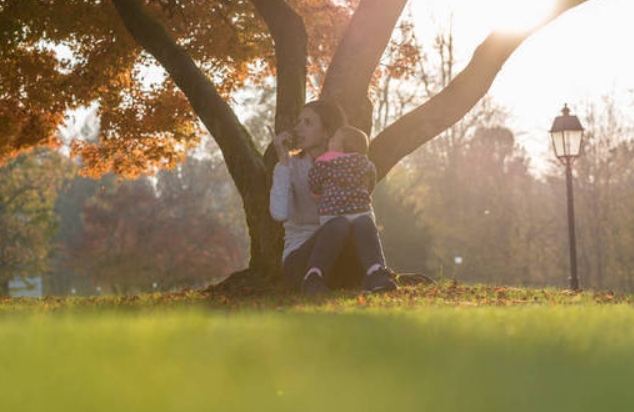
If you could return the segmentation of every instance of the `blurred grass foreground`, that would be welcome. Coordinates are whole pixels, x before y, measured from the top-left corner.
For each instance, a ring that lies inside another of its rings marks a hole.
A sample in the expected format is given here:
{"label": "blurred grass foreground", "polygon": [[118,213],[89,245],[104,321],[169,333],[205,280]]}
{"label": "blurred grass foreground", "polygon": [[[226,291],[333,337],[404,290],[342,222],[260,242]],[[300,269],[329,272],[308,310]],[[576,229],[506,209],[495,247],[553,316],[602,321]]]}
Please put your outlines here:
{"label": "blurred grass foreground", "polygon": [[68,299],[6,299],[0,303],[0,387],[0,411],[508,411],[574,411],[629,410],[634,403],[631,383],[634,379],[634,312],[631,298],[597,293],[474,287],[457,287],[453,285],[405,287],[390,295],[365,297],[351,293],[308,299],[299,296],[235,297],[205,295],[193,292],[169,297],[157,294],[132,298]]}

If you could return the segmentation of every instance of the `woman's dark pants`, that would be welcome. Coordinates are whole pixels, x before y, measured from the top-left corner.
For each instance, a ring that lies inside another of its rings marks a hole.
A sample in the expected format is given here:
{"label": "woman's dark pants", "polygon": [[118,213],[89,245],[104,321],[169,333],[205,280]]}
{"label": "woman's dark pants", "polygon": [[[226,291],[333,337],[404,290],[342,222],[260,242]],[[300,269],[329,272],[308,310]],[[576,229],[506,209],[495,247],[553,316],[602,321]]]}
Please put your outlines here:
{"label": "woman's dark pants", "polygon": [[308,269],[315,267],[319,268],[324,276],[327,286],[331,289],[351,289],[359,286],[368,268],[375,264],[385,266],[385,262],[377,228],[370,216],[361,216],[352,221],[340,216],[330,220],[319,228],[302,246],[291,253],[284,262],[283,267],[284,280],[292,289],[299,290],[303,279]]}

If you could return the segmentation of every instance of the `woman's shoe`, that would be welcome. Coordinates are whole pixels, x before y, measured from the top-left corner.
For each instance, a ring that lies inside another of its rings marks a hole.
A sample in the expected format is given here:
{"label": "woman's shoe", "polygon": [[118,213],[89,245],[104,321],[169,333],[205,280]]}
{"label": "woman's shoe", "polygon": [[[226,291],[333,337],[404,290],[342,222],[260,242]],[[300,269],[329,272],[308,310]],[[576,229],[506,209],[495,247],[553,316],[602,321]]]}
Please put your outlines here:
{"label": "woman's shoe", "polygon": [[302,292],[307,295],[311,296],[319,294],[325,294],[330,293],[330,289],[324,283],[321,276],[317,272],[313,272],[308,274],[305,278],[302,283]]}
{"label": "woman's shoe", "polygon": [[361,286],[362,290],[367,293],[372,293],[393,291],[397,289],[397,286],[390,276],[390,271],[385,268],[379,268],[364,277]]}

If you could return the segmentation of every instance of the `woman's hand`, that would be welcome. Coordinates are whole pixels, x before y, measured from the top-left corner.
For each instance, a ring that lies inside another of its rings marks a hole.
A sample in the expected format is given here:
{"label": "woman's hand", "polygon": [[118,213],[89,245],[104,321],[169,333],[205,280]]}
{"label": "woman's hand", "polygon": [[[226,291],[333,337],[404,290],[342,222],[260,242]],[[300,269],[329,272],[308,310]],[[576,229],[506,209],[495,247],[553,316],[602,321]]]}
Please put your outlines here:
{"label": "woman's hand", "polygon": [[285,165],[288,165],[289,153],[289,147],[291,147],[293,136],[290,132],[285,131],[280,133],[279,135],[275,136],[273,129],[270,127],[268,127],[269,131],[273,137],[273,141],[279,162]]}

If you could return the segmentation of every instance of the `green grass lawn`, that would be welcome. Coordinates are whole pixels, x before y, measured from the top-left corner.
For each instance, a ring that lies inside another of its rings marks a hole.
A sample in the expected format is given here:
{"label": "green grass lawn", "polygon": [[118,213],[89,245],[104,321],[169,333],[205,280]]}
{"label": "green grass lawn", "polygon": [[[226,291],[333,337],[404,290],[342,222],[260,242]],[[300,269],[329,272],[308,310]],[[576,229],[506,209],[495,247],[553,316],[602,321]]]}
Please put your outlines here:
{"label": "green grass lawn", "polygon": [[359,297],[353,293],[310,299],[294,296],[276,296],[241,298],[200,294],[152,295],[131,298],[4,300],[0,305],[0,411],[429,411],[595,411],[630,410],[634,404],[634,308],[630,297],[601,294],[501,288],[465,287],[450,284],[439,287],[410,287],[386,296]]}

